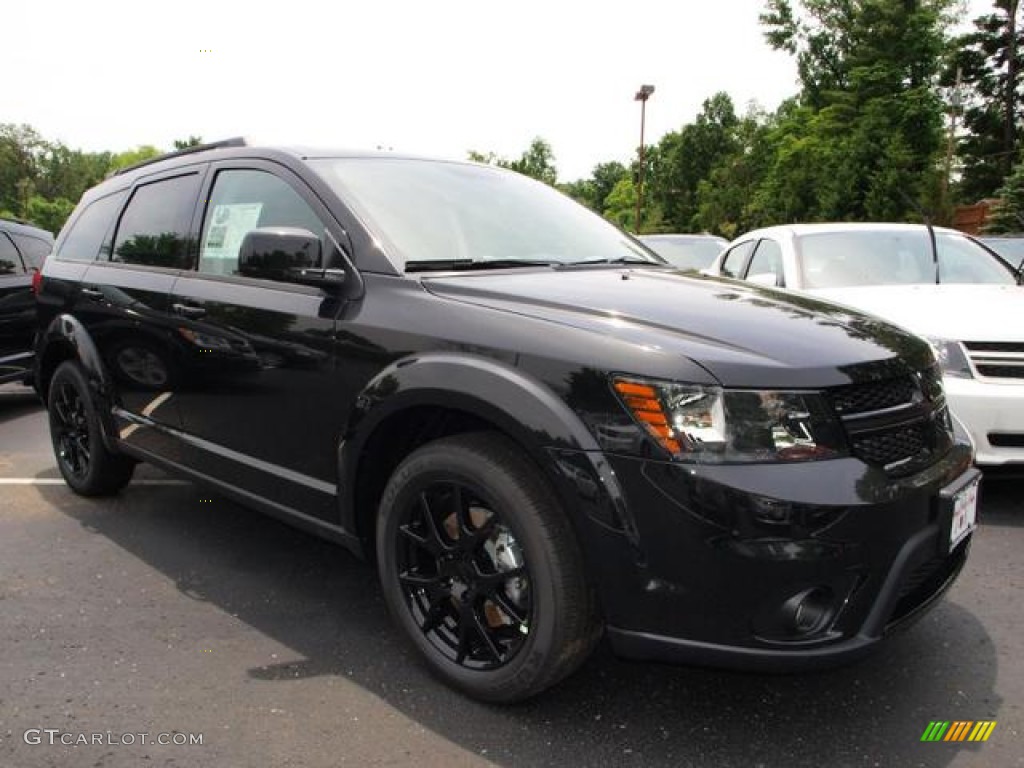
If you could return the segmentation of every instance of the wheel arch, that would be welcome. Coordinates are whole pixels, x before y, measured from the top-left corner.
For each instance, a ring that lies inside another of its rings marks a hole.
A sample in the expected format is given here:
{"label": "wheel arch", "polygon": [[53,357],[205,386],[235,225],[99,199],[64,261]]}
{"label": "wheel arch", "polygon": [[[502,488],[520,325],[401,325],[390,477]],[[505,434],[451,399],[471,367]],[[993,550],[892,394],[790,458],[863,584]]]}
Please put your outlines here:
{"label": "wheel arch", "polygon": [[113,392],[111,376],[105,365],[95,342],[83,324],[70,314],[61,314],[53,318],[40,337],[41,341],[37,349],[35,379],[38,394],[47,404],[50,383],[57,368],[65,361],[74,360],[82,367],[98,406],[103,441],[109,450],[117,452],[118,448],[112,436],[116,434],[111,411]]}
{"label": "wheel arch", "polygon": [[104,396],[110,395],[112,381],[95,342],[83,324],[70,314],[61,314],[53,318],[41,336],[41,340],[37,353],[37,374],[36,379],[40,395],[46,400],[50,381],[57,367],[66,360],[74,359],[82,366],[90,383]]}
{"label": "wheel arch", "polygon": [[502,434],[525,452],[573,517],[572,491],[553,468],[548,448],[561,447],[585,451],[599,451],[596,440],[575,413],[547,386],[520,370],[488,359],[451,354],[434,354],[399,360],[377,375],[360,393],[339,451],[339,468],[342,526],[365,542],[372,541],[379,500],[388,478],[401,461],[415,449],[438,438],[469,431],[492,431]]}

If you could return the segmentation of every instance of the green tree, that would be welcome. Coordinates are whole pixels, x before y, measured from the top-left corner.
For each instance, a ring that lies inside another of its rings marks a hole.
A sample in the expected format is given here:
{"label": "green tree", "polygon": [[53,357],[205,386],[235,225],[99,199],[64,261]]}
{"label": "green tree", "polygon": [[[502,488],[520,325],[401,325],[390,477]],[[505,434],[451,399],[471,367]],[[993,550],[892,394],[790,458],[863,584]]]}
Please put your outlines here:
{"label": "green tree", "polygon": [[942,141],[942,106],[935,87],[945,45],[951,0],[801,0],[770,0],[762,17],[770,44],[796,54],[802,87],[799,99],[782,114],[772,137],[777,153],[758,192],[756,206],[761,214],[786,221],[838,219],[914,219],[924,202],[935,199],[936,172]]}
{"label": "green tree", "polygon": [[618,181],[606,199],[603,215],[610,221],[622,228],[631,231],[635,230],[635,211],[637,196],[636,188],[630,176],[626,176]]}
{"label": "green tree", "polygon": [[652,166],[645,192],[663,213],[665,225],[671,229],[682,232],[691,231],[698,208],[698,188],[701,181],[709,177],[713,168],[735,152],[737,147],[736,131],[739,123],[732,100],[726,93],[720,92],[705,101],[694,123],[683,126],[679,131],[666,134],[652,151]]}
{"label": "green tree", "polygon": [[593,179],[587,178],[559,184],[558,189],[562,192],[580,203],[593,209],[591,202],[594,196],[593,187]]}
{"label": "green tree", "polygon": [[62,197],[51,200],[37,195],[30,198],[27,205],[25,218],[33,224],[54,234],[60,231],[69,216],[74,209],[76,203]]}
{"label": "green tree", "polygon": [[28,125],[0,124],[0,210],[11,212],[14,216],[25,217],[29,200],[35,191],[35,184],[39,176],[39,155],[45,150],[46,144],[40,135]]}
{"label": "green tree", "polygon": [[958,156],[963,170],[958,186],[959,198],[968,203],[992,196],[1010,171],[1017,155],[1018,136],[1024,117],[1019,74],[1024,67],[1024,32],[1018,22],[1019,0],[995,0],[991,12],[973,19],[973,29],[955,39],[952,46],[953,55],[942,76],[943,86],[954,87],[958,71],[963,81],[958,93],[952,96],[961,103],[952,105],[962,110],[964,134],[958,141]]}
{"label": "green tree", "polygon": [[131,166],[157,157],[164,153],[153,145],[141,145],[134,149],[112,155],[111,164],[111,170],[117,170]]}
{"label": "green tree", "polygon": [[491,152],[483,153],[472,149],[466,154],[470,161],[494,165],[515,171],[553,186],[557,184],[557,172],[554,155],[550,144],[541,137],[536,137],[518,159],[509,160]]}
{"label": "green tree", "polygon": [[553,185],[557,183],[557,172],[554,155],[550,144],[542,138],[536,137],[518,159],[510,161],[497,163],[503,167],[510,169],[548,184]]}
{"label": "green tree", "polygon": [[474,150],[469,150],[467,153],[467,159],[473,162],[492,165],[498,165],[502,158],[501,158],[493,152],[484,153]]}
{"label": "green tree", "polygon": [[593,169],[591,178],[593,184],[591,202],[590,207],[599,212],[604,210],[606,200],[618,183],[629,175],[629,171],[625,165],[617,161],[611,161],[598,164]]}
{"label": "green tree", "polygon": [[[625,230],[636,233],[636,212],[637,190],[631,175],[627,175],[620,179],[606,199],[603,214],[605,218]],[[645,193],[642,212],[643,233],[666,231],[667,227],[664,221],[661,210],[655,203],[651,203],[649,199]]]}
{"label": "green tree", "polygon": [[628,175],[629,171],[622,163],[614,161],[597,164],[593,169],[591,177],[564,184],[560,187],[562,191],[600,214],[605,210],[607,199],[617,183]]}
{"label": "green tree", "polygon": [[1004,184],[995,192],[1000,201],[993,207],[990,216],[985,226],[985,232],[989,234],[1016,233],[1024,231],[1024,162],[1014,167],[1012,173],[1006,178]]}
{"label": "green tree", "polygon": [[774,147],[769,140],[774,118],[767,115],[759,108],[753,105],[739,123],[735,132],[735,150],[721,157],[707,178],[700,180],[697,192],[698,211],[693,220],[693,229],[715,233],[730,239],[768,222],[757,218],[752,202],[774,156]]}
{"label": "green tree", "polygon": [[174,150],[180,150],[201,145],[203,142],[202,137],[190,135],[187,139],[182,139],[174,140],[173,144]]}
{"label": "green tree", "polygon": [[47,143],[44,151],[40,153],[38,160],[39,175],[36,184],[37,193],[45,198],[53,200],[60,198],[76,202],[86,190],[103,180],[110,170],[112,157],[111,152],[89,153],[71,149],[60,143]]}

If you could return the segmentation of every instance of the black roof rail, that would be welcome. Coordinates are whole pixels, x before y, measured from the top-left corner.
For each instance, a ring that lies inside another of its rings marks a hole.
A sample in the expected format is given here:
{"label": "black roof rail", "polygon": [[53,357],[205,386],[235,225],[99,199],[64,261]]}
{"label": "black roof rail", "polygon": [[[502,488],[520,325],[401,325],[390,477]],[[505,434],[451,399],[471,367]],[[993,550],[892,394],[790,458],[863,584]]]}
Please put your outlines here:
{"label": "black roof rail", "polygon": [[172,158],[209,150],[228,147],[243,147],[249,145],[244,137],[233,137],[227,139],[188,147],[163,154],[116,170],[109,174],[107,178],[125,173]]}

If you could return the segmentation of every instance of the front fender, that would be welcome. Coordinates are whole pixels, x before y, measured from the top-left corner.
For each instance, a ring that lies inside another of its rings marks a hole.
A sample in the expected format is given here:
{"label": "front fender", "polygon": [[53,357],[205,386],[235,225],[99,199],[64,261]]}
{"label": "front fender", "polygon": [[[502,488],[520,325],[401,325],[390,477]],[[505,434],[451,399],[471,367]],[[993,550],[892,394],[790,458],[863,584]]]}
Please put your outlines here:
{"label": "front fender", "polygon": [[[603,518],[622,520],[626,507],[618,482],[609,471],[598,442],[576,413],[547,385],[519,369],[491,359],[451,353],[432,353],[404,358],[390,365],[368,383],[356,400],[339,453],[339,474],[345,496],[342,505],[342,525],[346,530],[355,531],[355,488],[363,449],[374,432],[384,421],[406,409],[423,406],[433,406],[464,411],[492,423],[522,446],[554,482],[561,497],[571,502],[574,509],[594,504],[602,510],[588,515],[603,523]],[[604,499],[581,505],[572,487],[580,481],[579,461],[587,467],[592,489],[595,482],[605,490]],[[560,457],[576,457],[576,468]]]}

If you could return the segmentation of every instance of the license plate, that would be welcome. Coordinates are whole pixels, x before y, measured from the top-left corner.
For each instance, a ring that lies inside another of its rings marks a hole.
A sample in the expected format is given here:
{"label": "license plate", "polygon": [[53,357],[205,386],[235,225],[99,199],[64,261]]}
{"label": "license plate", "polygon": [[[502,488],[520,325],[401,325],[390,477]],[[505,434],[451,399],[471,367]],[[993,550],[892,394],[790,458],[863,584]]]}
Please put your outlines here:
{"label": "license plate", "polygon": [[953,498],[953,510],[949,540],[949,550],[954,549],[976,526],[976,519],[979,483],[976,481],[971,483],[956,494]]}

